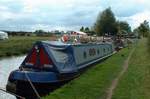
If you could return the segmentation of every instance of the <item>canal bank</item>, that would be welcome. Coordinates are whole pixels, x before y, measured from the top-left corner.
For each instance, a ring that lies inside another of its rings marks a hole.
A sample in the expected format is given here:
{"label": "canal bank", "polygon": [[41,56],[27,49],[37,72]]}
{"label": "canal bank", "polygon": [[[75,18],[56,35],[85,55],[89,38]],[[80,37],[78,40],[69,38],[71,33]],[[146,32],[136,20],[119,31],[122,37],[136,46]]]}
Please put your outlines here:
{"label": "canal bank", "polygon": [[137,47],[129,63],[129,67],[127,71],[122,77],[120,80],[120,82],[115,90],[114,95],[113,93],[112,99],[150,99],[150,60],[149,51],[147,49],[147,40],[146,38],[142,38],[137,45]]}
{"label": "canal bank", "polygon": [[33,37],[35,36],[28,37],[14,36],[15,37],[11,37],[7,40],[0,41],[0,59],[5,58],[3,57],[17,56],[22,55],[28,53],[28,51],[32,48],[33,44],[37,41],[45,40],[49,40],[50,37]]}
{"label": "canal bank", "polygon": [[[8,77],[11,71],[17,69],[20,65],[23,60],[24,60],[25,56],[20,56],[16,57],[13,57],[0,59],[0,88],[6,89],[5,88],[7,83]],[[0,91],[0,99],[16,99],[15,96],[13,96],[2,91]]]}

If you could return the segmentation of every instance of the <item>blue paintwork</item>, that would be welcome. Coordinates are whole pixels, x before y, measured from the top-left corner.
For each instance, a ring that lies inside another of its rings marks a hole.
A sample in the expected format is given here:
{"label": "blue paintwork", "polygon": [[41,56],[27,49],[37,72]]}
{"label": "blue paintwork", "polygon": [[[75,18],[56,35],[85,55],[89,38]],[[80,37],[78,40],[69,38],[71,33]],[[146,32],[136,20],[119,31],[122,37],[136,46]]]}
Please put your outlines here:
{"label": "blue paintwork", "polygon": [[57,78],[56,73],[52,72],[42,72],[28,71],[24,71],[16,70],[12,72],[10,76],[12,79],[10,80],[15,80],[28,81],[27,75],[28,76],[31,82],[44,83],[58,82]]}

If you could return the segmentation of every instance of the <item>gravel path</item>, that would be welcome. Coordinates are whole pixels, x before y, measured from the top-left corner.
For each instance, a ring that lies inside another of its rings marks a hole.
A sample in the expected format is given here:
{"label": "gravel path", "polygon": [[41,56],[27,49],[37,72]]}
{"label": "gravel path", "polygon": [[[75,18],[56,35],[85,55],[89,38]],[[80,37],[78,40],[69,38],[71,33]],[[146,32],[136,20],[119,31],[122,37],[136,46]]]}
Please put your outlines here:
{"label": "gravel path", "polygon": [[112,96],[114,92],[114,90],[117,86],[119,81],[123,74],[127,71],[128,67],[128,64],[131,57],[135,49],[136,48],[132,49],[132,50],[129,55],[127,59],[125,61],[123,65],[123,68],[122,69],[116,78],[112,81],[111,85],[108,90],[107,94],[106,99],[112,99]]}

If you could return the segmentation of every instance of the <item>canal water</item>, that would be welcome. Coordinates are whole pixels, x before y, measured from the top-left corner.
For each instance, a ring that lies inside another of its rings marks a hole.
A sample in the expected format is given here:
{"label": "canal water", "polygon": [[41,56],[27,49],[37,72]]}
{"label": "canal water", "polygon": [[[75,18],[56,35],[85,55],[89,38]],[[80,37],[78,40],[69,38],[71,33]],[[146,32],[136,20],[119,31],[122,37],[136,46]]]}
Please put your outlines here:
{"label": "canal water", "polygon": [[[8,77],[11,71],[17,69],[20,65],[23,60],[24,60],[25,56],[20,56],[18,57],[14,57],[2,59],[0,59],[0,88],[1,88],[5,89],[7,83]],[[16,99],[15,96],[11,95],[1,91],[0,89],[0,99]]]}

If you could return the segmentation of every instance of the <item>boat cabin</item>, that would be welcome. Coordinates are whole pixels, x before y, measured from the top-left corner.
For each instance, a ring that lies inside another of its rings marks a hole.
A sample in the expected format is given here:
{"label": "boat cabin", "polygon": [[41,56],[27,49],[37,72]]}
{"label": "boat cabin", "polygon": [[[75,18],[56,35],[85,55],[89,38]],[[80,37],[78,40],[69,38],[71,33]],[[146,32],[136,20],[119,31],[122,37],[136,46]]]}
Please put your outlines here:
{"label": "boat cabin", "polygon": [[95,44],[80,44],[76,45],[70,44],[66,44],[61,42],[55,41],[41,41],[43,42],[39,42],[35,43],[33,47],[21,65],[21,67],[30,69],[41,70],[52,71],[60,73],[65,73],[76,72],[80,69],[97,60],[98,59],[102,58],[109,55],[113,52],[113,48],[112,44],[107,43]]}

